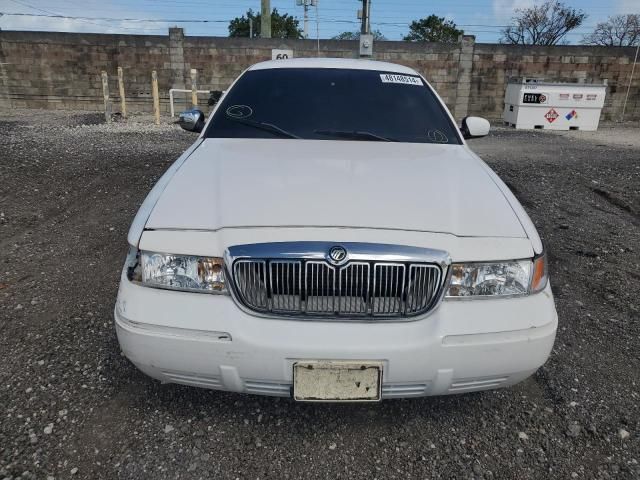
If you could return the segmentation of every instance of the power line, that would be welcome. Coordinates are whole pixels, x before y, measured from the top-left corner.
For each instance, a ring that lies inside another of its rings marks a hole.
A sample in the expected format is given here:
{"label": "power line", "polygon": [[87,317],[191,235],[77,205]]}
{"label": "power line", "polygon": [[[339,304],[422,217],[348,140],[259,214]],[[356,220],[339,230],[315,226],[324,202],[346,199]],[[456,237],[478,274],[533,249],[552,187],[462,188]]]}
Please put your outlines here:
{"label": "power line", "polygon": [[[16,4],[30,8],[53,16],[57,16],[64,17],[57,13],[49,10],[42,9],[26,3],[19,0],[9,0]],[[78,19],[85,23],[95,25],[104,28],[109,28],[105,25],[101,24],[90,21],[86,19]],[[119,26],[120,29],[133,31],[137,29],[135,29]],[[25,14],[26,17],[30,14]],[[36,16],[35,14],[31,16]]]}
{"label": "power line", "polygon": [[[80,16],[63,15],[53,12],[37,8],[16,0],[10,0],[15,3],[23,5],[45,13],[40,14],[16,12],[0,12],[0,15],[9,16],[76,20],[91,23],[102,28],[110,28],[106,25],[102,25],[91,21],[118,22],[158,23],[181,24],[227,24],[232,20],[224,19],[185,19],[163,18],[150,19],[146,18],[124,18]],[[487,28],[499,29],[506,28],[510,25],[474,24],[457,24],[457,26],[465,29],[467,33],[484,34],[499,34],[500,32],[496,30],[483,30]],[[403,28],[407,28],[411,22],[374,21],[370,23],[378,27]],[[347,20],[324,17],[318,19],[324,23],[351,25],[357,26],[361,23],[356,20]],[[583,35],[586,33],[591,33],[590,27],[584,26],[565,35]],[[160,28],[134,28],[118,25],[118,29],[129,30],[156,31],[163,30]]]}
{"label": "power line", "polygon": [[229,22],[229,20],[197,19],[153,19],[131,18],[94,17],[61,15],[18,13],[0,12],[1,13],[6,16],[25,16],[34,17],[57,18],[63,19],[84,20],[122,21],[139,22],[175,23],[214,23]]}
{"label": "power line", "polygon": [[[143,18],[125,18],[103,17],[74,16],[55,14],[38,14],[11,12],[0,12],[2,14],[8,16],[22,16],[52,18],[82,20],[120,21],[148,23],[227,23],[231,21],[230,19],[169,19],[159,18],[155,19]],[[351,24],[357,25],[362,23],[356,20],[347,20],[323,17],[319,17],[321,21],[325,22]],[[506,28],[513,25],[472,24],[455,24],[459,27]],[[408,26],[411,22],[394,22],[378,21],[373,23],[377,25],[396,26]],[[583,27],[586,28],[594,28],[592,27]]]}

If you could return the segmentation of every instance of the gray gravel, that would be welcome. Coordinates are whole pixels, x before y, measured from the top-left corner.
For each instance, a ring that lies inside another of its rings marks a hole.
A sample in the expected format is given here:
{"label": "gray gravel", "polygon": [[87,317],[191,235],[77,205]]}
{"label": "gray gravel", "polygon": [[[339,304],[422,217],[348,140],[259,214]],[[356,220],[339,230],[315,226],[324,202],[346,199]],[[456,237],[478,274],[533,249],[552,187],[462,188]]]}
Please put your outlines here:
{"label": "gray gravel", "polygon": [[[560,321],[557,342],[549,362],[530,379],[510,389],[457,396],[383,402],[375,406],[298,404],[289,400],[249,396],[160,384],[140,374],[120,353],[111,320],[129,223],[148,190],[176,157],[195,139],[172,125],[102,125],[97,114],[14,111],[0,113],[0,461],[0,478],[120,478],[259,479],[338,478],[640,478],[640,355],[639,339],[640,256],[640,147],[599,138],[500,129],[472,145],[510,185],[532,217],[549,247],[552,279]],[[633,126],[615,135],[640,135]]]}

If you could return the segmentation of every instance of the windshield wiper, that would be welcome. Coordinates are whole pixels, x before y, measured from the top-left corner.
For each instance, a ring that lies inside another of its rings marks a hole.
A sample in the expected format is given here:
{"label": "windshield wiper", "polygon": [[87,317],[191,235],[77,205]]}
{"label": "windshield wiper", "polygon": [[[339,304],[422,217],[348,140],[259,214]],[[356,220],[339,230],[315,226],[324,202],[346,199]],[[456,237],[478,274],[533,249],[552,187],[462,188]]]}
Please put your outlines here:
{"label": "windshield wiper", "polygon": [[246,119],[235,118],[228,116],[229,119],[236,122],[259,129],[278,135],[282,137],[296,139],[300,139],[300,137],[277,126],[273,124],[264,122],[260,122]]}
{"label": "windshield wiper", "polygon": [[393,142],[397,142],[397,140],[390,138],[384,137],[370,132],[364,131],[351,131],[329,130],[314,130],[314,133],[321,135],[330,136],[341,138],[359,140],[369,140],[378,141]]}

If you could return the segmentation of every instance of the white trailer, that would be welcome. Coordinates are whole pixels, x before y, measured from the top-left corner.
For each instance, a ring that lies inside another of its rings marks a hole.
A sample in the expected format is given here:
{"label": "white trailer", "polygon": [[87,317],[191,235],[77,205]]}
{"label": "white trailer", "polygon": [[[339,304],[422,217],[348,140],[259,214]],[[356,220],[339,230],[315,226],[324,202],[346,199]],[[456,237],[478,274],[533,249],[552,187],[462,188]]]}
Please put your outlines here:
{"label": "white trailer", "polygon": [[525,78],[509,82],[506,90],[503,117],[505,124],[520,129],[582,130],[593,131],[597,130],[598,125],[605,98],[607,83],[599,84],[571,83],[552,83],[531,79]]}

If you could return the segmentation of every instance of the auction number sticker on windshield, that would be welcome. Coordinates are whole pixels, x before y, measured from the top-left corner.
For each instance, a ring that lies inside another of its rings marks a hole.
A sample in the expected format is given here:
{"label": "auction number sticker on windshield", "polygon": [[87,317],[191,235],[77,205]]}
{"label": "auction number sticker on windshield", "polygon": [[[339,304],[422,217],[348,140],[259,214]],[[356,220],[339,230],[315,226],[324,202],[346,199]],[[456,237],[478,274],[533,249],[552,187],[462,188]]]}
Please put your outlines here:
{"label": "auction number sticker on windshield", "polygon": [[394,83],[412,85],[422,86],[423,85],[422,81],[420,77],[403,75],[393,74],[380,74],[380,77],[383,83]]}

